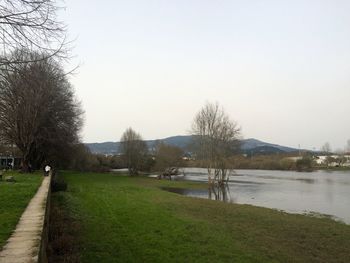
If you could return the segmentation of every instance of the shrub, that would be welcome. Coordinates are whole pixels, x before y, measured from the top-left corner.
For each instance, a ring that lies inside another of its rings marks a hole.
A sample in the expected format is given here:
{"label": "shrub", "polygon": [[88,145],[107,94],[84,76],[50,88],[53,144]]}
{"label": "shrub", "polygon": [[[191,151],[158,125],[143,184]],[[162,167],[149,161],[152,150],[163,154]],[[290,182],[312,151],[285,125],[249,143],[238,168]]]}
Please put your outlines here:
{"label": "shrub", "polygon": [[297,170],[300,171],[311,171],[313,166],[313,161],[311,157],[305,156],[301,159],[297,160],[296,165]]}
{"label": "shrub", "polygon": [[67,189],[67,183],[63,180],[65,179],[61,178],[59,172],[57,170],[53,170],[53,178],[51,184],[51,191],[53,192],[66,191]]}
{"label": "shrub", "polygon": [[294,170],[295,168],[295,161],[291,159],[285,158],[280,161],[280,165],[282,170]]}

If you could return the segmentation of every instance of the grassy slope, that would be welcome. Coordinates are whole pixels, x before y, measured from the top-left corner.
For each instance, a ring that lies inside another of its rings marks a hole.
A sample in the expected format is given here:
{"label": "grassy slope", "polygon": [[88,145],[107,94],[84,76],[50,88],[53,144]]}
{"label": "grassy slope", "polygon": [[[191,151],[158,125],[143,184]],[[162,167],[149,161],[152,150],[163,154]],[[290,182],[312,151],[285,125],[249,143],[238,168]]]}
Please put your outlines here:
{"label": "grassy slope", "polygon": [[[158,189],[159,185],[168,185],[186,187],[188,183],[181,182],[158,181],[153,179],[120,177],[104,174],[83,174],[63,173],[68,182],[69,192],[55,194],[53,199],[64,203],[72,215],[81,222],[79,238],[80,249],[83,262],[275,262],[348,262],[350,255],[350,226],[335,222],[329,219],[321,219],[298,215],[291,215],[273,210],[245,205],[229,204],[208,200],[185,197]],[[197,183],[189,183],[193,187],[202,187]]]}
{"label": "grassy slope", "polygon": [[17,224],[20,217],[32,197],[33,197],[42,181],[42,177],[38,174],[21,174],[14,172],[7,172],[4,177],[11,175],[15,177],[16,183],[8,183],[0,180],[0,249],[5,243],[14,229]]}

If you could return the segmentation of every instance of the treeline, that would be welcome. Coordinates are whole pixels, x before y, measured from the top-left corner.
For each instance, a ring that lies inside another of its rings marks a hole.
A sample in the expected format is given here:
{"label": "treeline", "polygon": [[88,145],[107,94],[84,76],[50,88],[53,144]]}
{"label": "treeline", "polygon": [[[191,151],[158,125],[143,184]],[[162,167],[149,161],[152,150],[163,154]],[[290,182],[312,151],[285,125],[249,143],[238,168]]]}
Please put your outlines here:
{"label": "treeline", "polygon": [[112,169],[121,169],[128,168],[133,175],[137,174],[140,172],[148,173],[153,172],[160,173],[169,167],[181,167],[186,165],[186,161],[183,159],[184,151],[180,148],[162,143],[161,142],[156,145],[152,151],[148,151],[141,155],[138,153],[134,156],[131,157],[134,153],[118,155],[114,155],[92,154],[88,148],[88,147],[83,144],[79,144],[74,147],[74,151],[72,154],[72,158],[69,163],[66,164],[65,169],[69,169],[81,171],[106,172]]}
{"label": "treeline", "polygon": [[[301,165],[297,163],[297,161],[284,156],[272,155],[257,155],[250,157],[246,157],[240,154],[238,154],[230,157],[225,160],[226,166],[230,169],[250,169],[273,170],[297,170]],[[186,165],[190,167],[206,167],[207,165],[206,160],[191,160],[187,162],[186,161]]]}
{"label": "treeline", "polygon": [[[349,158],[340,155],[336,157],[330,156],[326,157],[323,162],[317,162],[318,157],[310,153],[302,156],[295,156],[279,154],[267,155],[257,155],[249,157],[241,155],[235,155],[230,157],[226,159],[226,166],[232,169],[251,169],[268,170],[301,171],[311,171],[321,169],[349,169],[349,166],[345,166],[345,162],[349,162]],[[185,165],[192,167],[206,167],[207,165],[205,161],[201,160],[192,160],[186,162]]]}
{"label": "treeline", "polygon": [[230,158],[229,161],[232,168],[237,169],[253,169],[274,170],[296,170],[297,166],[296,161],[288,157],[277,155],[257,155],[251,157],[237,156]]}
{"label": "treeline", "polygon": [[[251,157],[246,157],[242,155],[235,155],[226,159],[225,166],[228,169],[248,169],[298,171],[309,171],[321,168],[312,157],[306,157],[296,160],[289,157],[274,155],[259,155]],[[138,169],[138,172],[153,173],[160,173],[171,167],[201,167],[206,168],[209,163],[205,160],[197,160],[185,158],[183,150],[180,148],[173,146],[163,144],[155,152],[147,154],[142,160],[141,164]],[[73,158],[67,168],[75,170],[84,171],[106,172],[112,169],[119,169],[128,168],[128,164],[126,158],[122,155],[114,155],[92,154],[86,146],[81,144],[77,148]]]}

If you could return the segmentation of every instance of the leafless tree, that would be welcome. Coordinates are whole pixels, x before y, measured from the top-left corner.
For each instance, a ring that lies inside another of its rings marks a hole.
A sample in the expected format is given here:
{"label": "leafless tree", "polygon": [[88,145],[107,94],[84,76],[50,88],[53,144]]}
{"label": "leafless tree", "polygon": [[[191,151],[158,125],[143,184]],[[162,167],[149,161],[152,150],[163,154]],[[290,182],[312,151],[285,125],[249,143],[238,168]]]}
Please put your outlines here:
{"label": "leafless tree", "polygon": [[334,160],[340,168],[341,167],[345,164],[344,163],[348,162],[347,161],[347,159],[345,155],[344,154],[343,152],[342,154],[338,154],[334,159]]}
{"label": "leafless tree", "polygon": [[46,160],[58,160],[66,156],[67,148],[79,141],[79,132],[82,125],[82,116],[83,112],[79,102],[75,99],[74,91],[60,65],[51,58],[42,60],[43,55],[34,53],[26,54],[23,60],[32,60],[33,62],[22,64],[17,64],[14,71],[4,71],[0,78],[0,138],[10,144],[14,143],[21,151],[23,156],[23,170],[28,172],[30,163],[39,164]]}
{"label": "leafless tree", "polygon": [[222,185],[227,181],[232,170],[228,168],[226,160],[230,156],[235,152],[239,146],[239,141],[240,129],[236,123],[230,119],[230,118],[219,105],[220,104],[207,103],[197,114],[194,119],[192,126],[192,132],[196,141],[195,144],[196,154],[196,158],[200,159],[204,161],[208,171],[208,180],[209,184],[215,184]]}
{"label": "leafless tree", "polygon": [[125,160],[130,175],[137,175],[140,168],[145,160],[148,150],[146,143],[142,139],[141,135],[136,132],[131,128],[128,128],[123,134],[121,138],[121,151]]}
{"label": "leafless tree", "polygon": [[177,168],[181,167],[183,163],[182,156],[183,158],[184,153],[182,149],[178,147],[166,144],[162,142],[156,144],[155,151],[155,170],[160,172],[164,172],[167,168],[173,168],[171,167]]}
{"label": "leafless tree", "polygon": [[[15,50],[20,50],[23,52],[31,52],[35,51],[45,55],[46,58],[56,55],[61,56],[66,56],[67,47],[66,34],[66,25],[58,20],[57,15],[58,10],[63,7],[59,7],[60,0],[0,0],[0,67],[21,63],[28,62],[19,60],[28,57],[20,56],[11,56]],[[36,57],[38,59],[43,57]]]}
{"label": "leafless tree", "polygon": [[79,143],[74,145],[73,149],[73,153],[69,163],[68,164],[68,168],[71,169],[81,171],[101,171],[100,166],[97,155],[91,153],[88,147],[82,143]]}
{"label": "leafless tree", "polygon": [[321,151],[328,155],[331,153],[331,147],[329,142],[327,142],[321,147]]}

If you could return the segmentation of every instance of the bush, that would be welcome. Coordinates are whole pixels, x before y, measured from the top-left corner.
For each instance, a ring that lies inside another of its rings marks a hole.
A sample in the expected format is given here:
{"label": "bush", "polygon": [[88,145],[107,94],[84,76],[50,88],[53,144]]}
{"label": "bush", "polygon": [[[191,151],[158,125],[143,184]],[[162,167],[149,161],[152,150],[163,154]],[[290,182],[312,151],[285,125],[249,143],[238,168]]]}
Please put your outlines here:
{"label": "bush", "polygon": [[280,161],[280,165],[282,170],[294,170],[295,168],[295,161],[291,159],[285,158]]}
{"label": "bush", "polygon": [[265,160],[261,161],[259,169],[268,170],[281,170],[281,168],[280,164],[278,160]]}
{"label": "bush", "polygon": [[64,180],[64,179],[60,177],[59,172],[55,170],[53,170],[53,178],[51,184],[51,191],[53,192],[66,191],[67,189],[67,184]]}
{"label": "bush", "polygon": [[67,189],[67,183],[62,179],[60,179],[56,180],[56,179],[52,181],[51,187],[51,191],[53,192],[66,191]]}
{"label": "bush", "polygon": [[305,156],[301,159],[297,160],[296,165],[296,167],[298,171],[312,171],[313,163],[313,161],[311,157]]}

